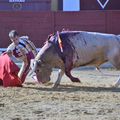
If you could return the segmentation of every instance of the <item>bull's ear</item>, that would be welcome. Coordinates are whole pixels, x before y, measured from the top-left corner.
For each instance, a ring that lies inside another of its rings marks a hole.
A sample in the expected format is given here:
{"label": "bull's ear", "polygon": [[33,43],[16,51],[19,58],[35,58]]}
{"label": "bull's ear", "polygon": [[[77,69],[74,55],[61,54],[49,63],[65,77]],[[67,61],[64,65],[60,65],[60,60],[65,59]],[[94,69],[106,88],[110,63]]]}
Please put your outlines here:
{"label": "bull's ear", "polygon": [[57,38],[60,33],[58,30],[56,33]]}
{"label": "bull's ear", "polygon": [[58,38],[59,32],[58,30],[55,34],[55,41],[58,41]]}
{"label": "bull's ear", "polygon": [[53,32],[52,34],[48,35],[47,40],[48,40],[53,36],[54,36]]}

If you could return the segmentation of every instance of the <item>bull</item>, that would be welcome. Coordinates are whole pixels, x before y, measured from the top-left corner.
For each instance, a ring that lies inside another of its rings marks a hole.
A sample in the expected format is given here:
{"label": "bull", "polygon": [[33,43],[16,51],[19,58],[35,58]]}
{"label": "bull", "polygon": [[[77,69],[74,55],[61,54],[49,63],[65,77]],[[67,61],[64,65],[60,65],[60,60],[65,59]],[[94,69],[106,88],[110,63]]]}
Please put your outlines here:
{"label": "bull", "polygon": [[[58,32],[48,38],[46,42],[39,52],[35,58],[34,64],[32,69],[36,72],[37,78],[43,83],[50,81],[50,77],[52,70],[52,68],[59,68],[58,76],[56,81],[53,87],[57,87],[60,83],[62,77],[64,73],[69,77],[72,82],[82,82],[77,78],[73,76],[72,77],[71,70],[74,68],[82,66],[95,66],[97,69],[102,64],[109,61],[115,68],[120,69],[120,36],[112,34],[107,34],[94,32],[78,31],[65,31],[61,32]],[[120,82],[119,78],[114,85],[118,86]]]}

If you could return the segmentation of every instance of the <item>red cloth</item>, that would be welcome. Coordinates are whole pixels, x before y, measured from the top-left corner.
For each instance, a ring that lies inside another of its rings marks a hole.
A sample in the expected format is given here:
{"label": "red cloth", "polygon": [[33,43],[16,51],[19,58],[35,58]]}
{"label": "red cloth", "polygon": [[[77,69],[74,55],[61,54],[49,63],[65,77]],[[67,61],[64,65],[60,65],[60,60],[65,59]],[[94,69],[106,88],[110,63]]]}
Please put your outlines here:
{"label": "red cloth", "polygon": [[21,87],[23,82],[25,81],[22,79],[22,82],[17,75],[19,71],[19,67],[13,62],[7,54],[2,54],[0,57],[0,81],[2,81],[4,87],[11,87],[16,86],[17,87]]}

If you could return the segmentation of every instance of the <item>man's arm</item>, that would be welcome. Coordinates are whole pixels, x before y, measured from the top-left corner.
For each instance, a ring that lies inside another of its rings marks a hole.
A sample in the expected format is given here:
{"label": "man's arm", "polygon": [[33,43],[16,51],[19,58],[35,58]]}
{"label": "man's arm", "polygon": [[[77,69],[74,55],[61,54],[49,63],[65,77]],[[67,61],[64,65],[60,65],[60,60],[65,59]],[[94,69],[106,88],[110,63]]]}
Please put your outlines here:
{"label": "man's arm", "polygon": [[21,60],[22,59],[23,60],[22,67],[21,66],[20,70],[18,74],[18,76],[21,80],[23,74],[25,71],[28,65],[28,62],[27,57],[24,50],[22,49],[20,49],[22,54]]}
{"label": "man's arm", "polygon": [[33,42],[29,40],[26,41],[29,46],[34,53],[35,57],[37,54],[37,50]]}
{"label": "man's arm", "polygon": [[13,56],[13,51],[14,47],[15,47],[13,43],[11,43],[7,48],[6,53],[7,53],[9,57]]}

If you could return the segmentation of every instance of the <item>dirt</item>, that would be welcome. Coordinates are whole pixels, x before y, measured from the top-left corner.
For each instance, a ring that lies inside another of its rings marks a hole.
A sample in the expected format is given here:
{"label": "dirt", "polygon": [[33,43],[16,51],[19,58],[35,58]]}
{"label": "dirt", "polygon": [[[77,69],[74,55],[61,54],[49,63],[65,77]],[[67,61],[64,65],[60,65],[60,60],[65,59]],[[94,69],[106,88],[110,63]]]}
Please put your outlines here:
{"label": "dirt", "polygon": [[62,79],[61,85],[58,88],[54,89],[52,88],[53,84],[57,77],[57,71],[54,71],[51,77],[51,83],[47,85],[41,85],[36,82],[30,78],[28,77],[25,84],[21,87],[7,88],[0,87],[0,120],[120,120],[120,88],[114,88],[110,86],[117,80],[117,79],[120,72],[113,69],[107,70],[105,69],[101,71],[105,74],[101,74],[100,72],[93,70],[75,70],[71,73],[75,75],[73,76],[79,77],[82,83],[72,83],[65,75]]}

